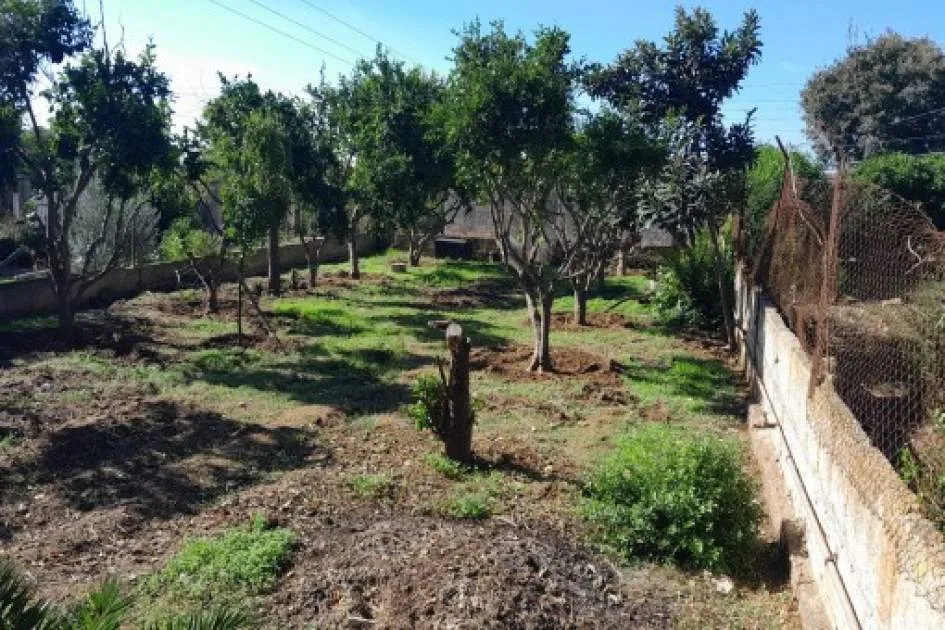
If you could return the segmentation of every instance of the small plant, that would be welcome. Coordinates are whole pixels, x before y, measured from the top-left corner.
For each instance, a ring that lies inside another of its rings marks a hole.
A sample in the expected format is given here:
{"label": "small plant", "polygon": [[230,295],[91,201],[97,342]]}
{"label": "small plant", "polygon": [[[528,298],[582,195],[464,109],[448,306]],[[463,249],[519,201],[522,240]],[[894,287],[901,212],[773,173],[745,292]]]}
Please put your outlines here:
{"label": "small plant", "polygon": [[501,511],[505,499],[509,491],[505,478],[499,473],[494,471],[487,475],[479,474],[473,475],[463,482],[456,485],[448,496],[436,504],[436,511],[445,516],[463,519],[480,519],[487,518]]}
{"label": "small plant", "polygon": [[[712,237],[708,230],[702,230],[697,234],[692,247],[669,254],[666,258],[665,264],[657,270],[656,287],[652,297],[652,303],[658,315],[668,323],[709,330],[721,330],[723,319]],[[727,248],[722,253],[725,263],[725,286],[731,286],[734,281],[734,269],[731,249]],[[724,239],[727,244],[730,239]]]}
{"label": "small plant", "polygon": [[202,603],[232,601],[242,596],[266,592],[275,586],[279,574],[291,557],[296,537],[292,531],[279,528],[270,528],[263,517],[256,514],[248,525],[229,529],[214,537],[193,539],[186,543],[178,554],[171,559],[163,570],[150,578],[145,588],[153,595],[163,594]]}
{"label": "small plant", "polygon": [[416,402],[408,407],[407,414],[413,421],[418,430],[429,429],[440,424],[446,392],[441,379],[431,375],[420,375],[411,391]]}
{"label": "small plant", "polygon": [[254,352],[240,349],[210,349],[201,351],[189,357],[188,361],[196,370],[211,373],[226,373],[235,371],[247,366],[258,363],[261,359],[260,355]]}
{"label": "small plant", "polygon": [[345,484],[353,493],[356,497],[361,498],[379,499],[392,497],[394,489],[394,481],[391,473],[377,473],[375,474],[361,474],[349,475],[345,480]]}
{"label": "small plant", "polygon": [[494,501],[488,494],[481,492],[470,492],[454,490],[448,498],[440,503],[439,508],[441,514],[455,518],[477,520],[490,517],[494,512]]}
{"label": "small plant", "polygon": [[468,470],[466,466],[441,454],[429,454],[425,456],[424,461],[437,472],[447,478],[456,480],[461,479],[465,476]]}
{"label": "small plant", "polygon": [[726,440],[697,438],[681,429],[660,425],[647,425],[632,430],[589,476],[584,488],[585,498],[581,507],[582,514],[594,527],[601,541],[627,557],[673,562],[685,567],[738,573],[747,569],[756,547],[758,529],[762,514],[756,499],[756,487],[743,470],[743,460],[738,444]]}

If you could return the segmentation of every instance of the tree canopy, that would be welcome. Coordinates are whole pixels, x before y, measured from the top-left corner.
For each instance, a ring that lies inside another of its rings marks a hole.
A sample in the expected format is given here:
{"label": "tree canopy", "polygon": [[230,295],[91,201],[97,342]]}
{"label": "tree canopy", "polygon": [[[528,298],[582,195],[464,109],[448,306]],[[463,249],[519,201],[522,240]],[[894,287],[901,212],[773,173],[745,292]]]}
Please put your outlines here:
{"label": "tree canopy", "polygon": [[808,135],[819,157],[826,161],[834,159],[831,143],[835,142],[849,160],[857,161],[879,153],[894,151],[917,153],[944,150],[945,140],[945,55],[940,47],[928,38],[908,39],[891,31],[873,40],[849,47],[846,57],[812,75],[800,95]]}

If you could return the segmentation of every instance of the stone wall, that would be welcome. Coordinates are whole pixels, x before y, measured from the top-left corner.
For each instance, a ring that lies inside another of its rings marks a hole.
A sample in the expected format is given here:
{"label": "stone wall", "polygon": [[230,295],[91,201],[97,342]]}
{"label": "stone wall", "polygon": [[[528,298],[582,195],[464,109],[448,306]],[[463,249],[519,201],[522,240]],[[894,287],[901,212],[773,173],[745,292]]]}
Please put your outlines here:
{"label": "stone wall", "polygon": [[[133,268],[115,268],[88,289],[83,299],[83,307],[105,304],[117,299],[128,298],[147,290],[156,291],[173,290],[179,287],[181,281],[187,284],[196,284],[186,261],[149,263]],[[49,276],[41,275],[28,279],[0,282],[0,320],[55,313],[55,297]],[[305,252],[302,243],[294,243],[281,246],[280,260],[284,270],[306,266]],[[346,260],[348,255],[347,244],[330,238],[323,245],[320,256],[321,262],[336,262]],[[260,248],[246,258],[246,272],[248,276],[265,274],[268,268],[266,248]],[[359,242],[359,250],[362,255],[372,253],[377,247],[371,239],[363,238]],[[235,270],[231,269],[229,275],[230,279],[235,279]]]}
{"label": "stone wall", "polygon": [[858,422],[827,381],[809,394],[811,365],[800,344],[771,303],[739,273],[737,280],[737,318],[743,358],[753,387],[775,434],[778,459],[794,508],[805,525],[807,548],[815,579],[832,624],[838,628],[945,628],[945,541],[934,525],[922,516],[916,498],[903,483],[881,452],[874,448]]}

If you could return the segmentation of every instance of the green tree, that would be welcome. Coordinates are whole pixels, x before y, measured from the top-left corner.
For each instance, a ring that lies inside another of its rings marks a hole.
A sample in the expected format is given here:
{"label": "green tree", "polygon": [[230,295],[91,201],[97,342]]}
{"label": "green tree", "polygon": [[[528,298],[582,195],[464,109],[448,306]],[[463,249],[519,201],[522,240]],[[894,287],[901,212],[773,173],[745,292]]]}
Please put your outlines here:
{"label": "green tree", "polygon": [[349,182],[352,196],[371,218],[378,229],[401,229],[408,238],[410,264],[418,265],[421,250],[428,239],[442,230],[461,205],[462,197],[455,194],[454,162],[448,149],[439,119],[433,116],[443,92],[443,81],[417,67],[409,69],[379,49],[373,60],[360,60],[350,77],[342,78],[337,94],[335,113],[355,156]]}
{"label": "green tree", "polygon": [[945,55],[939,46],[927,38],[908,39],[891,31],[873,40],[850,46],[845,57],[811,76],[801,94],[801,101],[808,134],[818,156],[826,162],[834,159],[833,144],[842,150],[848,160],[859,160],[892,150],[913,153],[944,150],[945,146]]}
{"label": "green tree", "polygon": [[628,237],[638,230],[638,186],[643,173],[654,170],[662,161],[663,149],[638,122],[605,108],[583,121],[575,135],[571,150],[562,153],[562,167],[557,193],[563,211],[555,225],[556,239],[563,256],[562,271],[573,288],[575,321],[581,326],[587,323],[587,294]]}
{"label": "green tree", "polygon": [[[72,252],[70,235],[80,200],[94,178],[113,199],[129,200],[147,186],[149,173],[170,153],[170,93],[167,79],[155,66],[154,45],[148,45],[138,59],[129,58],[121,48],[110,50],[102,32],[102,47],[93,47],[91,26],[68,0],[0,0],[0,109],[7,143],[0,152],[5,163],[18,163],[42,192],[45,203],[45,239],[60,328],[67,335],[73,330],[75,307],[89,287],[120,260],[123,241],[105,236],[126,220],[121,211],[103,218],[103,239],[93,239],[92,244],[111,240],[112,252],[104,266],[87,276],[74,262],[88,260],[88,252]],[[50,87],[41,93],[49,102],[50,122],[48,130],[41,130],[34,108],[40,70],[44,65],[66,63]],[[24,120],[33,140],[26,143],[18,129],[10,134],[11,120]]]}
{"label": "green tree", "polygon": [[557,206],[553,199],[559,171],[559,154],[570,146],[572,138],[576,70],[567,60],[570,35],[558,28],[539,28],[530,42],[523,33],[509,35],[501,22],[493,23],[490,31],[484,33],[478,21],[466,25],[458,34],[460,40],[453,52],[454,66],[449,77],[443,113],[448,141],[455,152],[458,174],[469,190],[490,208],[495,240],[503,261],[514,274],[523,290],[535,336],[531,370],[552,369],[549,341],[552,305],[560,273],[554,258],[555,240],[548,223]]}
{"label": "green tree", "polygon": [[703,227],[709,230],[715,245],[719,296],[730,346],[734,347],[734,330],[721,239],[721,227],[729,213],[744,204],[744,171],[754,156],[750,111],[744,122],[725,127],[720,110],[725,100],[736,93],[751,66],[759,60],[761,52],[759,16],[752,10],[745,13],[741,25],[733,31],[720,31],[712,15],[704,9],[696,8],[689,14],[681,7],[676,10],[675,27],[665,38],[662,47],[653,42],[640,41],[608,67],[592,67],[586,82],[592,94],[606,98],[615,106],[654,124],[661,123],[675,137],[676,145],[662,172],[662,181],[654,182],[645,197],[646,213],[651,222],[673,230],[689,245],[695,242],[695,235]]}

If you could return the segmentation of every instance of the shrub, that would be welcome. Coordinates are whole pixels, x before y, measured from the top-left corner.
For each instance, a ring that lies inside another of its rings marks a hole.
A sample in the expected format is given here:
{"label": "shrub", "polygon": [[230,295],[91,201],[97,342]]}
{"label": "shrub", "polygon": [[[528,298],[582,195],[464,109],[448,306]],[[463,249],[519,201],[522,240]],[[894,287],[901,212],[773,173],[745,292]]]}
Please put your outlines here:
{"label": "shrub", "polygon": [[[719,330],[724,322],[719,293],[719,288],[715,265],[715,252],[711,242],[712,237],[708,230],[704,229],[697,233],[692,247],[672,252],[666,256],[665,264],[657,270],[656,289],[652,298],[652,303],[661,319],[670,324],[678,324],[708,330]],[[734,269],[730,239],[723,238],[722,254],[724,261],[726,286],[734,286]]]}
{"label": "shrub", "polygon": [[217,252],[220,245],[220,238],[201,228],[193,219],[183,217],[175,220],[164,235],[159,248],[162,258],[169,261],[187,260],[190,256],[199,257],[208,256]]}
{"label": "shrub", "polygon": [[180,552],[170,560],[162,571],[151,577],[145,588],[153,594],[165,594],[204,603],[228,600],[247,594],[266,592],[275,586],[279,574],[290,558],[296,538],[292,531],[278,528],[269,528],[265,520],[257,514],[247,526],[231,528],[214,537],[194,539],[186,543]]}
{"label": "shrub", "polygon": [[408,407],[407,414],[414,422],[416,428],[421,430],[438,426],[442,413],[443,400],[446,395],[442,382],[438,377],[431,375],[420,375],[413,387],[412,391],[415,403]]}
{"label": "shrub", "polygon": [[870,157],[857,166],[853,176],[857,180],[872,183],[919,205],[929,216],[939,229],[945,228],[945,154],[910,155],[902,153],[892,153]]}
{"label": "shrub", "polygon": [[[786,162],[779,148],[771,145],[765,145],[758,148],[754,163],[748,172],[746,180],[746,209],[743,227],[748,257],[753,257],[764,235],[766,219],[772,207],[779,197],[786,167]],[[819,181],[825,178],[823,167],[805,154],[797,151],[791,151],[791,157],[796,176],[806,181]]]}
{"label": "shrub", "polygon": [[628,557],[673,562],[685,567],[739,573],[745,570],[756,548],[757,534],[762,514],[756,499],[755,485],[743,470],[743,460],[739,446],[727,440],[696,438],[682,429],[661,425],[647,425],[632,430],[590,475],[585,485],[581,513],[594,527],[602,543]]}

